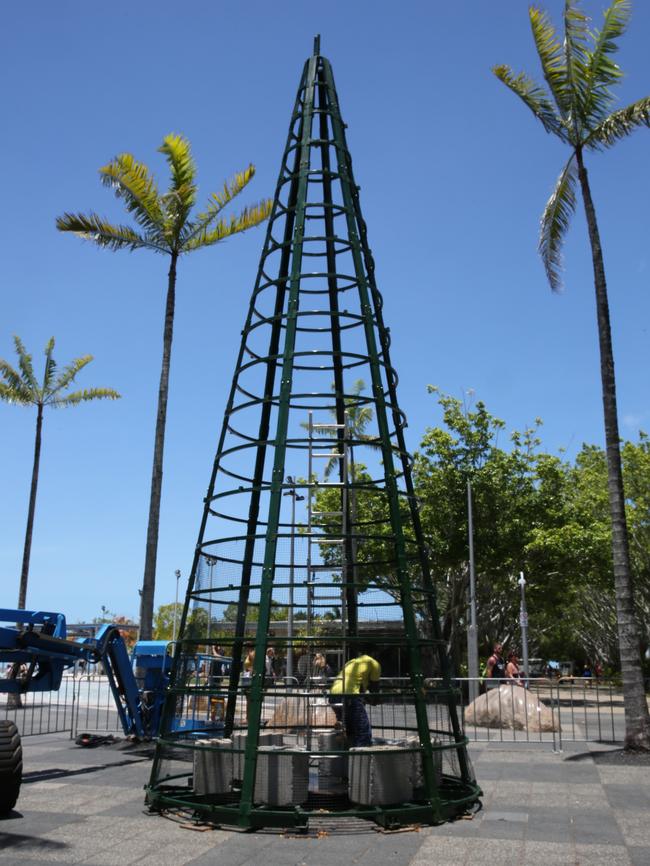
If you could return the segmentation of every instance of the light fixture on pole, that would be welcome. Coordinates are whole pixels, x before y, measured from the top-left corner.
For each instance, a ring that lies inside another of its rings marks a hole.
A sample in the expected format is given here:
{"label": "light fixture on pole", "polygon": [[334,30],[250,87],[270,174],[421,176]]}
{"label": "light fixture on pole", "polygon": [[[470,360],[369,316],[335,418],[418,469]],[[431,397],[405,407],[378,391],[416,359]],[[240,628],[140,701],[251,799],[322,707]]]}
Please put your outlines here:
{"label": "light fixture on pole", "polygon": [[175,642],[177,634],[177,625],[178,603],[179,581],[182,573],[178,569],[174,571],[176,579],[176,589],[174,610],[173,627],[173,634],[172,641]]}
{"label": "light fixture on pole", "polygon": [[213,574],[214,567],[218,561],[213,557],[208,556],[206,559],[206,563],[209,569],[209,597],[207,605],[208,622],[207,623],[207,639],[210,640],[211,634],[211,630],[212,612],[211,608],[212,602]]}
{"label": "light fixture on pole", "polygon": [[518,581],[521,591],[520,616],[520,623],[522,643],[523,664],[524,676],[528,679],[529,671],[528,646],[528,617],[526,604],[525,591],[526,581],[522,570]]}
{"label": "light fixture on pole", "polygon": [[289,596],[287,630],[287,655],[286,672],[287,678],[293,677],[293,645],[294,623],[293,617],[294,599],[295,542],[295,514],[297,501],[303,501],[305,497],[297,494],[295,478],[288,475],[285,480],[292,488],[282,495],[286,496],[290,496],[292,500],[291,511],[290,561],[289,568]]}

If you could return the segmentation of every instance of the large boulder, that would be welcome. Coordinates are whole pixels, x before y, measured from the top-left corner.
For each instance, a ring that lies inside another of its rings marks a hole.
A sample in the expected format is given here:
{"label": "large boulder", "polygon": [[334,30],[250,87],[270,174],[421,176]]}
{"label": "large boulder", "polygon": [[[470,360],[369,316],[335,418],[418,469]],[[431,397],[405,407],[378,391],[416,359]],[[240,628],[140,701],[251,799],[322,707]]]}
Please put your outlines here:
{"label": "large boulder", "polygon": [[326,697],[297,696],[281,700],[276,707],[268,723],[268,728],[302,729],[325,728],[334,728],[337,722],[337,718]]}
{"label": "large boulder", "polygon": [[498,688],[489,689],[466,707],[464,717],[466,725],[491,728],[504,728],[534,732],[560,732],[559,714],[554,714],[528,690],[518,685],[503,684]]}

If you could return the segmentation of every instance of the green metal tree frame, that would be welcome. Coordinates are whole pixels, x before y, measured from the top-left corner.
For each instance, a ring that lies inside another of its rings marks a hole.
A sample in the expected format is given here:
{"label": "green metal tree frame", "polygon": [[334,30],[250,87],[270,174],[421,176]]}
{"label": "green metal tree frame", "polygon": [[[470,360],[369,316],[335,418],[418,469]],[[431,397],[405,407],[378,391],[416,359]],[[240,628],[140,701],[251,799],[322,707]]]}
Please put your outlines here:
{"label": "green metal tree frame", "polygon": [[[278,810],[260,809],[255,803],[255,783],[265,687],[265,660],[277,574],[278,541],[287,536],[282,511],[288,448],[305,448],[290,432],[290,414],[298,408],[321,407],[324,399],[332,400],[337,427],[332,446],[342,454],[345,447],[346,373],[363,362],[370,373],[371,395],[368,400],[375,412],[389,526],[410,676],[409,693],[414,705],[426,795],[424,802],[391,808],[344,809],[345,814],[362,814],[377,820],[416,820],[437,823],[477,799],[480,792],[474,781],[457,712],[457,696],[450,684],[448,661],[441,636],[435,598],[404,437],[405,418],[397,403],[397,378],[390,360],[390,336],[383,320],[381,296],[375,283],[375,267],[368,241],[330,63],[321,53],[317,36],[313,54],[305,64],[295,104],[265,241],[206,499],[180,629],[160,738],[147,799],[156,810],[169,805],[191,805],[218,821],[248,827],[275,824],[290,826],[305,822],[309,809]],[[248,503],[244,532],[235,539],[242,544],[236,619],[233,630],[232,659],[225,709],[225,736],[230,736],[234,727],[251,590],[258,593],[254,664],[249,692],[244,771],[235,803],[200,803],[165,779],[161,764],[170,748],[192,748],[173,733],[173,719],[183,693],[183,658],[193,649],[188,633],[192,601],[206,596],[196,581],[201,558],[213,554],[216,541],[207,536],[208,519],[223,515],[219,503],[234,493],[245,493]],[[423,653],[429,647],[437,654],[442,681],[434,690],[447,707],[451,747],[458,758],[459,777],[446,793],[437,776],[425,695],[433,691],[423,668]],[[318,276],[325,280],[331,349],[311,352],[296,350],[297,335],[309,330],[308,317],[323,313],[300,306],[308,279]],[[342,589],[346,606],[345,643],[353,650],[359,641],[359,588],[354,581],[354,524],[348,518],[343,547]],[[333,392],[295,393],[294,372],[315,369],[332,371]],[[418,576],[416,593],[427,613],[429,636],[420,636],[413,596],[413,555],[407,552],[408,544],[414,549]],[[326,273],[312,274],[308,270],[306,245],[316,240],[325,246]],[[259,424],[253,436],[236,429],[237,412],[250,407],[259,407]],[[254,365],[265,367],[263,395],[247,391],[242,383],[245,373]],[[344,351],[342,336],[350,328],[358,328],[366,346],[362,355]],[[253,466],[251,475],[226,471],[224,461],[235,454],[248,456]],[[251,350],[249,341],[259,327],[269,330],[268,350],[262,355]],[[357,292],[358,314],[340,308],[341,284]],[[337,257],[343,249],[351,258],[354,275],[342,276],[337,270]],[[223,472],[244,484],[224,492],[217,490],[217,478]],[[264,313],[257,307],[260,294],[274,291],[273,313]],[[308,234],[315,208],[325,228],[322,236]],[[264,543],[259,586],[255,581],[257,543]],[[309,200],[310,185],[316,183],[322,187],[322,201]],[[337,236],[335,220],[343,219],[348,237]],[[353,487],[340,464],[339,485]],[[278,255],[277,275],[269,276],[269,261]],[[233,433],[240,437],[240,445],[225,447]],[[270,479],[264,479],[265,462],[272,457]],[[275,239],[274,230],[283,223],[282,239]],[[339,184],[340,200],[333,193],[333,183]],[[317,154],[320,166],[312,167],[312,154]],[[405,518],[409,524],[410,540],[405,539]],[[269,502],[261,519],[262,502]],[[327,355],[321,364],[312,358]]]}

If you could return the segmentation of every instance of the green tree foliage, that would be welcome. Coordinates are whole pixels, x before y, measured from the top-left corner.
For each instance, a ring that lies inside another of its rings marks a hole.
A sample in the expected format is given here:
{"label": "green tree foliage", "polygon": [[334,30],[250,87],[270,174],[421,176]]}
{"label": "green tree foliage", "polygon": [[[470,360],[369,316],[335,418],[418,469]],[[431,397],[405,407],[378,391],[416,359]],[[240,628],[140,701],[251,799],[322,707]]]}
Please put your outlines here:
{"label": "green tree foliage", "polygon": [[18,370],[0,358],[0,400],[22,406],[35,406],[37,411],[34,454],[27,522],[19,586],[18,609],[25,609],[39,472],[42,437],[43,412],[45,408],[67,408],[98,399],[117,399],[121,396],[111,388],[94,388],[70,391],[76,377],[94,358],[90,354],[74,360],[59,372],[53,356],[55,341],[52,336],[45,348],[45,360],[43,378],[39,381],[36,377],[31,356],[26,350],[19,337],[15,335],[14,340],[18,361]]}
{"label": "green tree foliage", "polygon": [[[288,617],[288,607],[279,605],[273,602],[271,609],[270,616],[271,621],[286,621]],[[237,603],[229,603],[223,611],[222,621],[232,623],[236,622],[237,616]],[[259,610],[258,606],[250,604],[248,608],[247,613],[247,624],[258,622],[259,614]],[[302,618],[296,614],[296,618]]]}
{"label": "green tree foliage", "polygon": [[183,603],[170,603],[158,607],[154,615],[153,626],[153,638],[156,640],[172,640],[174,631],[174,614],[176,611],[176,620],[177,628],[180,623],[183,610]]}
{"label": "green tree foliage", "polygon": [[[545,549],[568,575],[564,605],[574,641],[586,660],[600,659],[609,666],[619,666],[615,589],[612,580],[611,523],[609,513],[606,454],[602,449],[591,445],[584,445],[567,473],[565,515],[562,524],[538,530],[531,546]],[[626,510],[631,546],[631,563],[635,592],[637,626],[645,648],[648,644],[646,624],[650,619],[650,513],[650,445],[647,435],[641,432],[639,442],[624,442],[622,446],[623,472],[627,494]]]}
{"label": "green tree foliage", "polygon": [[623,73],[614,59],[620,38],[627,27],[631,8],[630,0],[616,0],[605,10],[602,29],[593,31],[577,0],[564,0],[564,38],[558,35],[547,14],[534,6],[529,9],[533,37],[547,87],[540,86],[525,73],[516,74],[506,65],[494,66],[494,74],[516,94],[541,122],[547,132],[552,133],[568,147],[569,155],[542,216],[539,248],[551,287],[559,289],[563,241],[577,202],[576,187],[579,183],[584,205],[592,257],[596,303],[606,447],[613,572],[616,591],[618,635],[625,701],[626,747],[650,750],[650,719],[645,694],[633,590],[618,426],[616,385],[607,288],[601,240],[584,157],[586,153],[609,148],[641,126],[650,126],[650,96],[612,112],[614,98],[612,87],[620,81]]}
{"label": "green tree foliage", "polygon": [[543,552],[529,549],[536,527],[562,521],[566,468],[559,459],[540,451],[539,420],[531,428],[506,435],[504,422],[490,414],[481,400],[469,408],[453,397],[438,395],[445,427],[428,428],[415,458],[414,482],[421,505],[422,522],[430,552],[432,571],[437,585],[443,630],[452,656],[458,662],[464,646],[468,581],[468,524],[467,481],[472,483],[479,642],[485,654],[495,640],[512,643],[518,639],[519,592],[515,580],[521,570],[526,572],[530,605],[539,615],[536,621],[537,639],[555,630],[556,617],[545,615],[556,607],[564,590],[560,583],[547,580],[548,572],[557,571],[554,560]]}
{"label": "green tree foliage", "polygon": [[[515,647],[519,642],[519,590],[515,581],[520,571],[525,571],[530,619],[531,655],[618,664],[606,467],[605,452],[594,446],[584,446],[573,463],[544,451],[540,440],[541,420],[526,430],[507,433],[505,423],[491,414],[481,401],[470,407],[432,387],[443,413],[443,425],[428,428],[414,459],[413,477],[437,592],[443,634],[458,671],[465,654],[468,588],[468,540],[467,479],[472,480],[478,621],[481,652],[486,657],[496,639]],[[639,601],[638,619],[650,614],[650,444],[644,434],[638,444],[626,442],[623,447],[626,483],[629,487],[628,512],[633,542],[633,561]],[[378,540],[359,542],[357,580],[361,592],[371,578],[392,595],[397,591],[395,574],[378,574],[372,563],[382,558]],[[358,495],[358,521],[387,521],[377,498],[361,489]],[[316,510],[334,511],[338,492],[330,487],[317,494]],[[324,545],[322,553],[325,562],[336,565],[341,551]],[[357,479],[362,482],[369,477],[364,466],[357,464]]]}
{"label": "green tree foliage", "polygon": [[222,211],[252,180],[255,170],[252,164],[223,184],[221,190],[210,195],[203,210],[193,215],[197,198],[196,167],[189,141],[180,135],[170,134],[165,137],[159,151],[166,157],[171,177],[169,189],[162,194],[147,166],[128,153],[121,153],[99,170],[101,182],[115,193],[135,222],[135,226],[111,223],[97,214],[65,213],[55,221],[59,230],[72,233],[111,251],[144,249],[170,257],[163,336],[163,351],[158,400],[150,501],[140,615],[141,638],[151,639],[154,604],[156,564],[162,485],[164,443],[174,319],[177,264],[179,257],[216,244],[229,237],[258,225],[269,217],[272,201],[264,200],[229,218],[223,218]]}

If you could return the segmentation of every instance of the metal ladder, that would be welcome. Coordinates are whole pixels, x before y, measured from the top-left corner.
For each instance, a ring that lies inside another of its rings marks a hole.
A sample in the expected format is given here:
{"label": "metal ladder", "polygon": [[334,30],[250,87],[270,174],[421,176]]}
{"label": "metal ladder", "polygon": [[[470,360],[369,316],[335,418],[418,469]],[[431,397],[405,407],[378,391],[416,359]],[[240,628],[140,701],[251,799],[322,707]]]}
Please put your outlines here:
{"label": "metal ladder", "polygon": [[[333,601],[332,606],[339,606],[341,611],[341,650],[343,664],[346,658],[346,625],[347,621],[346,600],[346,581],[350,579],[345,552],[345,544],[348,531],[348,508],[349,424],[347,411],[344,417],[344,423],[314,423],[313,412],[308,413],[308,473],[307,526],[307,634],[313,637],[314,623],[314,611],[323,611],[323,602]],[[316,493],[323,488],[333,488],[341,490],[341,511],[316,511],[314,507]],[[320,459],[339,460],[338,481],[334,482],[316,480],[314,473],[314,462]],[[322,545],[335,545],[341,548],[340,562],[328,565],[321,564]],[[334,445],[329,441],[322,442],[315,434],[324,431],[332,431],[332,440],[342,429],[343,435]],[[340,532],[326,527],[337,519],[340,523]],[[337,573],[341,577],[338,591],[331,585]],[[318,575],[329,575],[324,586],[318,579]]]}

